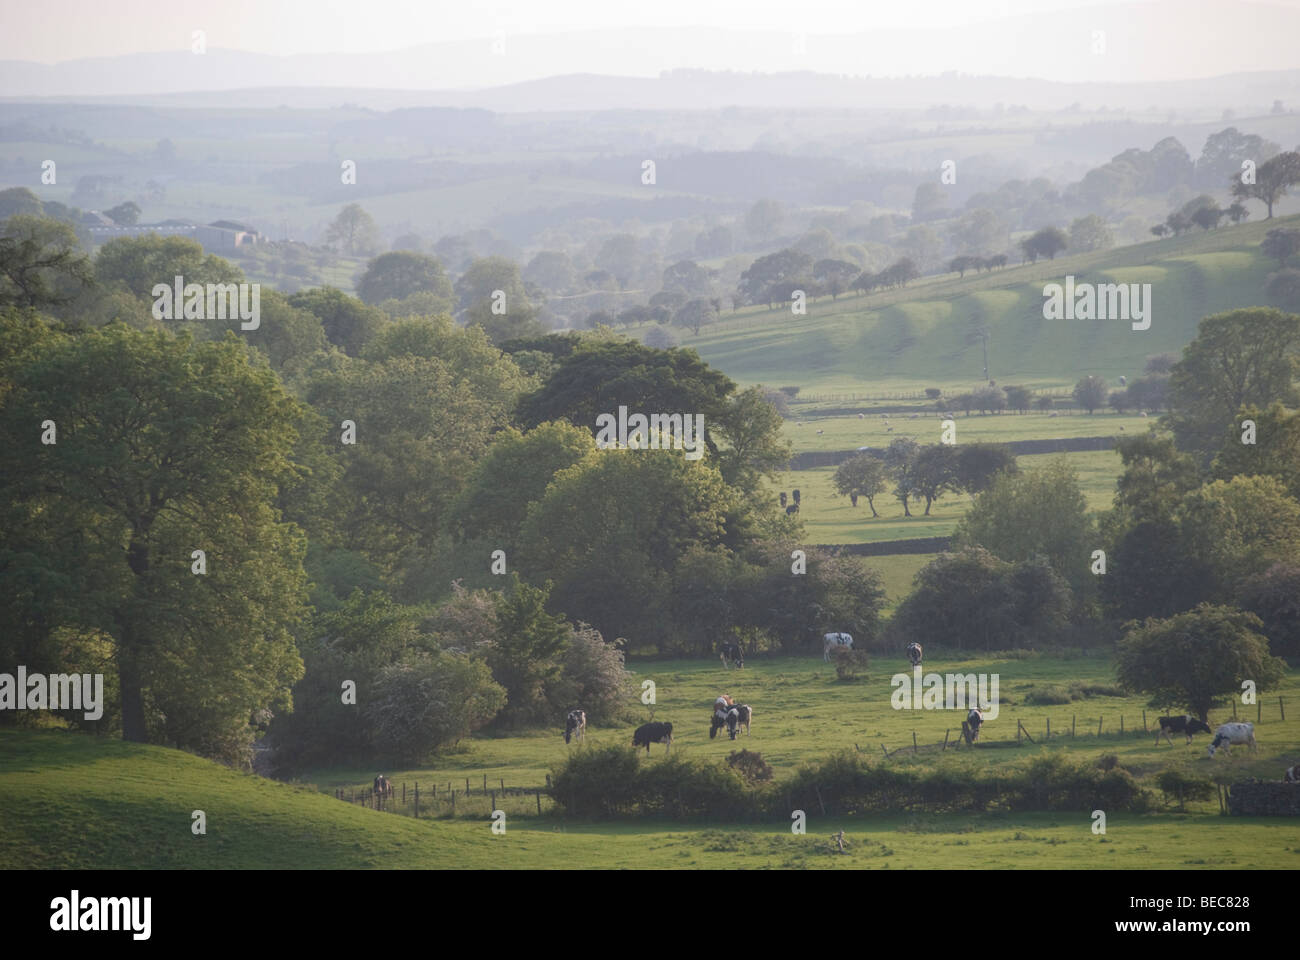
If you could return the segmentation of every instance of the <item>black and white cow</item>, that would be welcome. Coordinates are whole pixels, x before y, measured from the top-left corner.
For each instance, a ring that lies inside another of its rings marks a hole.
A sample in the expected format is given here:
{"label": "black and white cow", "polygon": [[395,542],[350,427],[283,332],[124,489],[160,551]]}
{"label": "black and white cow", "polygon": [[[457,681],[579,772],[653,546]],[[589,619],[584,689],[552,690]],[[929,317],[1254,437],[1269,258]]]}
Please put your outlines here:
{"label": "black and white cow", "polygon": [[724,643],[721,648],[720,658],[723,663],[725,668],[730,668],[730,663],[735,663],[736,666],[743,669],[744,664],[743,651],[743,646],[739,643]]}
{"label": "black and white cow", "polygon": [[972,742],[978,739],[980,730],[984,720],[983,713],[977,708],[971,708],[966,719],[966,721],[971,733],[970,740]]}
{"label": "black and white cow", "polygon": [[910,663],[914,667],[920,666],[922,662],[923,650],[922,645],[916,642],[911,642],[906,648],[906,654]]}
{"label": "black and white cow", "polygon": [[839,632],[824,634],[824,662],[829,662],[833,651],[841,649],[846,649],[851,650],[853,647],[853,638],[848,633]]}
{"label": "black and white cow", "polygon": [[572,737],[576,736],[580,743],[585,739],[586,716],[584,711],[580,709],[574,709],[567,714],[565,731],[564,735],[566,744],[570,743]]}
{"label": "black and white cow", "polygon": [[730,739],[735,741],[740,726],[744,726],[747,737],[749,735],[752,716],[752,710],[748,705],[738,704],[730,709],[727,714],[726,723]]}
{"label": "black and white cow", "polygon": [[721,728],[726,725],[727,715],[734,705],[734,699],[728,695],[721,695],[714,701],[709,738],[714,739]]}
{"label": "black and white cow", "polygon": [[651,722],[641,726],[634,732],[633,743],[634,748],[644,746],[649,755],[651,743],[664,743],[666,747],[666,754],[671,748],[673,724],[669,722]]}
{"label": "black and white cow", "polygon": [[380,797],[387,797],[393,795],[393,788],[390,780],[385,775],[381,774],[374,779],[373,786],[374,794]]}
{"label": "black and white cow", "polygon": [[1291,783],[1300,783],[1300,765],[1294,765],[1285,771],[1284,782]]}
{"label": "black and white cow", "polygon": [[1215,733],[1214,739],[1208,749],[1208,755],[1213,758],[1217,749],[1222,746],[1226,752],[1230,752],[1230,745],[1249,745],[1253,752],[1258,752],[1254,734],[1253,724],[1248,722],[1229,722],[1219,726]]}
{"label": "black and white cow", "polygon": [[1210,726],[1206,723],[1189,715],[1158,717],[1159,728],[1155,742],[1157,746],[1162,736],[1172,745],[1172,741],[1169,736],[1170,733],[1183,733],[1186,737],[1186,743],[1190,744],[1195,733],[1201,732],[1212,733]]}

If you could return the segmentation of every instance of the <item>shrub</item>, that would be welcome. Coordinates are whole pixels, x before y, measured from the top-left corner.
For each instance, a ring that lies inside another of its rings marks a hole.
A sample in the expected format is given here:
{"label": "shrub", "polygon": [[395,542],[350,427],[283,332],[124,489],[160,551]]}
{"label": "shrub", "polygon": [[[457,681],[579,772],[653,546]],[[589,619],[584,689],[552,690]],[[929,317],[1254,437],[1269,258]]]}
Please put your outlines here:
{"label": "shrub", "polygon": [[1156,784],[1163,794],[1167,802],[1177,801],[1180,808],[1189,800],[1208,800],[1215,793],[1215,783],[1210,780],[1186,774],[1176,769],[1165,769],[1156,778]]}
{"label": "shrub", "polygon": [[869,665],[870,661],[869,655],[866,650],[846,649],[838,649],[832,654],[838,682],[854,682],[860,679],[867,679],[864,672]]}
{"label": "shrub", "polygon": [[584,816],[611,816],[633,812],[637,798],[637,779],[640,761],[638,752],[628,746],[610,745],[595,749],[580,749],[572,752],[563,766],[553,771],[551,795],[570,814]]}
{"label": "shrub", "polygon": [[[625,815],[672,817],[678,819],[738,820],[751,818],[759,809],[758,795],[736,767],[671,755],[654,762],[644,762],[637,750],[619,745],[599,749],[574,751],[562,767],[553,772],[552,797],[572,815],[603,817]],[[757,763],[771,771],[759,756]]]}
{"label": "shrub", "polygon": [[731,753],[727,759],[727,764],[737,771],[749,783],[769,781],[773,778],[773,768],[765,762],[760,752],[752,752],[745,749]]}

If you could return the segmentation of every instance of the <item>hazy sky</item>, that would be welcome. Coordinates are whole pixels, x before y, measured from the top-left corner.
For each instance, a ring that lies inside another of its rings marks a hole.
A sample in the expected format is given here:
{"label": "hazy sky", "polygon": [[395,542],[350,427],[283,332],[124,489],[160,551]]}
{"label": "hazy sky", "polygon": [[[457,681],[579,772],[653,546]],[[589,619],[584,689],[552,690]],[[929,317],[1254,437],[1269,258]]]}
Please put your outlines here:
{"label": "hazy sky", "polygon": [[[1134,8],[1154,0],[524,0],[111,0],[0,0],[0,59],[44,63],[145,52],[190,50],[192,30],[205,30],[208,47],[273,55],[384,52],[430,43],[611,28],[708,27],[829,37],[871,30],[907,31],[888,34],[887,50],[800,62],[796,68],[860,74],[880,65],[876,74],[1008,72],[1031,51],[1039,58],[1035,75],[1048,79],[1163,80],[1242,70],[1293,68],[1300,64],[1294,41],[1269,32],[1262,11],[1273,5],[1300,10],[1300,0],[1182,0],[1146,21],[1148,43],[1123,48],[1123,32]],[[648,33],[640,59],[565,46],[564,56],[518,66],[523,73],[500,80],[589,71],[652,74],[659,69],[683,67],[772,71],[791,68],[768,55],[771,48],[741,34],[715,46],[692,49],[680,32],[675,40]],[[1105,25],[1119,45],[1110,60],[1091,63],[1070,53],[1087,40],[1085,28]],[[1070,21],[1069,37],[1060,37],[1024,15],[1086,10]],[[1226,19],[1270,49],[1253,58],[1254,39],[1222,49],[1217,32]],[[963,31],[985,25],[978,41]],[[1200,37],[1194,44],[1186,39],[1200,27]],[[611,56],[625,70],[610,71]],[[482,81],[466,74],[466,85]],[[657,43],[673,50],[650,49]]]}
{"label": "hazy sky", "polygon": [[493,36],[497,33],[544,33],[605,27],[670,26],[705,26],[812,33],[852,32],[878,27],[954,26],[1033,11],[1072,9],[1101,5],[1115,0],[769,0],[494,0],[430,0],[115,0],[0,0],[4,30],[0,32],[0,59],[21,59],[49,63],[78,58],[189,48],[192,29],[205,29],[209,45],[272,54],[381,51],[428,42]]}

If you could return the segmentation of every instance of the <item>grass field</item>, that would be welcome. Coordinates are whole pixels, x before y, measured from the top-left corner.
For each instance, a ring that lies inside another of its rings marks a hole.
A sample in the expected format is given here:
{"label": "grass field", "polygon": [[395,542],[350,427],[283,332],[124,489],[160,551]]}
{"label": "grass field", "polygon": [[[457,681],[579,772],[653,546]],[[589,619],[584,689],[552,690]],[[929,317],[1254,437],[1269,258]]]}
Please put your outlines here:
{"label": "grass field", "polygon": [[[849,499],[836,493],[833,484],[834,466],[780,473],[773,488],[777,493],[799,488],[801,497],[800,515],[808,542],[820,544],[848,544],[951,535],[957,523],[969,508],[971,500],[966,494],[948,494],[933,503],[930,517],[923,516],[924,502],[909,504],[913,517],[903,516],[901,503],[888,492],[876,498],[875,507],[880,516],[873,519],[865,499],[854,509]],[[1122,466],[1118,452],[1109,450],[1020,456],[1016,459],[1022,470],[1040,468],[1060,457],[1076,472],[1090,511],[1106,510],[1112,506],[1116,481]]]}
{"label": "grass field", "polygon": [[[741,384],[796,385],[809,394],[879,393],[932,387],[968,389],[983,380],[983,345],[971,335],[982,326],[989,330],[989,375],[999,383],[1067,387],[1088,373],[1108,379],[1141,374],[1147,355],[1179,351],[1194,337],[1200,319],[1212,313],[1265,302],[1262,284],[1277,265],[1259,254],[1258,246],[1269,229],[1298,226],[1300,217],[1286,217],[1108,250],[1067,256],[961,278],[951,274],[920,279],[904,289],[820,300],[809,305],[807,316],[793,316],[789,308],[744,307],[682,342]],[[1133,331],[1126,321],[1047,321],[1042,316],[1043,284],[1061,281],[1068,274],[1080,281],[1152,283],[1153,318],[1149,331]]]}
{"label": "grass field", "polygon": [[[862,446],[885,448],[894,437],[911,437],[922,443],[939,443],[943,417],[936,412],[914,416],[901,414],[883,416],[879,414],[822,416],[806,414],[796,408],[791,419],[784,422],[783,437],[791,441],[793,452],[854,450]],[[1097,412],[1090,417],[1081,411],[1054,417],[1041,413],[967,416],[956,410],[955,423],[957,443],[998,442],[1119,435],[1145,432],[1155,418]]]}
{"label": "grass field", "polygon": [[[793,837],[785,824],[682,824],[665,821],[597,823],[564,819],[549,806],[541,817],[526,812],[533,801],[509,807],[506,835],[491,834],[487,798],[478,796],[482,776],[516,786],[539,785],[568,751],[557,728],[498,738],[476,737],[429,767],[385,772],[398,784],[473,783],[474,794],[458,804],[456,818],[427,808],[421,819],[364,809],[332,798],[333,788],[368,785],[375,770],[315,770],[304,785],[283,784],[240,773],[181,752],[68,732],[0,730],[0,868],[412,868],[649,868],[737,866],[800,868],[1234,867],[1291,868],[1300,867],[1300,822],[1291,818],[1221,818],[1214,802],[1142,815],[1114,813],[1104,837],[1091,834],[1089,811],[1022,814],[809,817],[807,836]],[[902,658],[876,658],[865,682],[841,684],[819,656],[751,658],[742,674],[699,660],[633,664],[637,678],[657,681],[657,717],[676,723],[674,750],[721,760],[738,747],[761,751],[781,779],[801,763],[856,745],[873,755],[910,746],[913,729],[922,745],[939,741],[959,724],[952,711],[892,710],[889,677],[905,669]],[[926,671],[999,674],[1001,710],[985,727],[985,741],[1013,739],[1017,720],[1040,742],[1015,749],[982,749],[911,757],[906,749],[882,763],[1014,764],[1043,751],[1065,751],[1082,760],[1111,754],[1143,781],[1170,764],[1201,776],[1278,778],[1300,752],[1300,675],[1292,671],[1280,690],[1265,694],[1257,757],[1244,752],[1208,759],[1203,736],[1192,746],[1157,746],[1143,733],[1141,699],[1100,695],[1057,706],[1028,706],[1023,699],[1031,687],[1113,683],[1110,661],[1104,658],[958,659],[927,650]],[[753,735],[737,743],[706,738],[709,703],[723,690],[754,705]],[[647,709],[639,705],[624,724],[589,729],[589,744],[624,743]],[[828,834],[845,829],[850,855],[829,855]],[[207,814],[207,835],[194,837],[189,828],[194,809]],[[1285,723],[1279,718],[1278,695],[1292,708]],[[1239,707],[1244,718],[1255,719],[1255,708]],[[1042,743],[1049,718],[1054,740]],[[1230,718],[1222,709],[1211,720]]]}

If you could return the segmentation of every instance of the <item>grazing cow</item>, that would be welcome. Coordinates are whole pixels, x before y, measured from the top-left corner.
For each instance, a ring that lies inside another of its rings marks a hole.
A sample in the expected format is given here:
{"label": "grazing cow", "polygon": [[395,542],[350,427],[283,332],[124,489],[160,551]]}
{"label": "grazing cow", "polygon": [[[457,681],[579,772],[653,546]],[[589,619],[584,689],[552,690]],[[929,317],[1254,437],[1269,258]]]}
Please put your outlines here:
{"label": "grazing cow", "polygon": [[572,737],[576,735],[580,743],[585,739],[586,716],[584,711],[580,709],[574,709],[567,714],[565,731],[564,736],[566,744],[570,743]]}
{"label": "grazing cow", "polygon": [[1225,751],[1230,753],[1230,745],[1249,745],[1253,752],[1257,751],[1257,746],[1254,734],[1253,724],[1248,722],[1229,722],[1219,726],[1215,733],[1214,739],[1208,749],[1208,756],[1213,757],[1221,745]]}
{"label": "grazing cow", "polygon": [[726,724],[730,739],[734,741],[736,739],[739,727],[743,725],[747,736],[749,735],[752,710],[748,705],[739,704],[732,707],[727,713]]}
{"label": "grazing cow", "polygon": [[1300,765],[1294,765],[1285,771],[1284,782],[1291,783],[1300,783]]}
{"label": "grazing cow", "polygon": [[726,723],[727,714],[734,705],[734,699],[728,695],[720,695],[714,702],[711,718],[710,739],[714,739],[717,733]]}
{"label": "grazing cow", "polygon": [[786,508],[786,515],[793,515],[799,512],[799,503],[793,503]]}
{"label": "grazing cow", "polygon": [[966,722],[971,732],[970,740],[973,742],[978,739],[980,730],[984,720],[983,713],[977,708],[971,708],[967,717]]}
{"label": "grazing cow", "polygon": [[381,797],[387,797],[392,796],[393,792],[392,782],[381,773],[374,779],[373,786],[374,795]]}
{"label": "grazing cow", "polygon": [[923,650],[922,645],[916,642],[911,642],[906,649],[906,654],[912,666],[915,667],[920,666],[922,662]]}
{"label": "grazing cow", "polygon": [[1169,736],[1170,733],[1185,733],[1187,745],[1192,742],[1193,734],[1200,732],[1211,733],[1211,729],[1208,724],[1188,715],[1158,717],[1159,729],[1154,745],[1158,745],[1162,735],[1172,745],[1172,741]]}
{"label": "grazing cow", "polygon": [[744,664],[743,651],[743,646],[739,643],[724,643],[721,648],[720,656],[725,668],[730,668],[730,663],[734,662],[738,668],[743,669]]}
{"label": "grazing cow", "polygon": [[664,743],[666,747],[666,754],[671,748],[673,725],[669,722],[651,722],[637,728],[632,741],[634,748],[644,746],[649,755],[651,743]]}
{"label": "grazing cow", "polygon": [[853,638],[847,633],[840,632],[836,633],[829,633],[824,636],[824,662],[829,662],[832,651],[840,649],[847,649],[851,650],[853,647]]}

